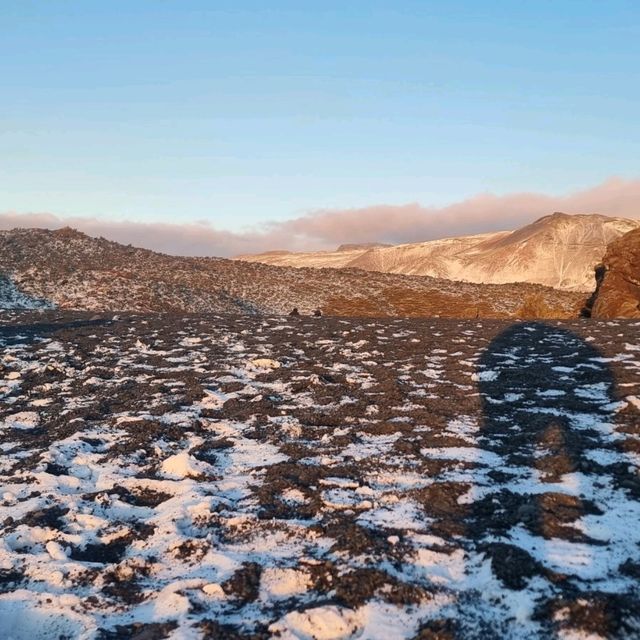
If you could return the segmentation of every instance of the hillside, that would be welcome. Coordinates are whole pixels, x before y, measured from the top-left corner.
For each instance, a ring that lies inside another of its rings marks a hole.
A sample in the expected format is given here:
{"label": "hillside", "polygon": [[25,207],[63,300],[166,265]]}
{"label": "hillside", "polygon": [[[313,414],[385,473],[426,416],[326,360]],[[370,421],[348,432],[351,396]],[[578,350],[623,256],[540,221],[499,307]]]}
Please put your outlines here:
{"label": "hillside", "polygon": [[1,290],[0,308],[51,305],[61,308],[98,311],[121,310],[164,312],[286,313],[295,305],[305,314],[320,306],[326,314],[346,316],[472,317],[572,317],[584,302],[584,295],[531,285],[484,286],[432,278],[368,272],[358,270],[299,269],[217,258],[191,258],[170,256],[91,237],[68,228],[55,231],[39,229],[18,229],[0,232],[0,273],[5,283]]}
{"label": "hillside", "polygon": [[600,262],[608,244],[625,233],[640,226],[640,221],[596,215],[573,215],[554,213],[515,231],[505,231],[384,247],[357,247],[345,251],[342,247],[336,251],[303,253],[273,252],[250,256],[240,256],[238,259],[276,265],[306,267],[358,268],[370,271],[427,276],[478,283],[499,284],[514,282],[529,282],[566,290],[592,292],[594,285],[593,268]]}

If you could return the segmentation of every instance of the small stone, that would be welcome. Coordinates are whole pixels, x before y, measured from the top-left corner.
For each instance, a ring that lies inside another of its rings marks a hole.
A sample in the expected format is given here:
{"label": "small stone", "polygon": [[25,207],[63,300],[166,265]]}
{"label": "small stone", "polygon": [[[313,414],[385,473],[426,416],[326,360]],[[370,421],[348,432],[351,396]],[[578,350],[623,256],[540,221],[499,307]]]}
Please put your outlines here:
{"label": "small stone", "polygon": [[523,504],[518,507],[516,514],[519,520],[524,521],[528,521],[534,518],[536,514],[536,506],[532,504]]}
{"label": "small stone", "polygon": [[206,594],[211,597],[219,598],[221,599],[226,597],[223,589],[221,585],[217,583],[210,583],[202,586],[202,591]]}
{"label": "small stone", "polygon": [[46,545],[46,549],[52,559],[60,561],[65,561],[68,559],[67,554],[64,548],[58,543],[54,541],[49,541]]}

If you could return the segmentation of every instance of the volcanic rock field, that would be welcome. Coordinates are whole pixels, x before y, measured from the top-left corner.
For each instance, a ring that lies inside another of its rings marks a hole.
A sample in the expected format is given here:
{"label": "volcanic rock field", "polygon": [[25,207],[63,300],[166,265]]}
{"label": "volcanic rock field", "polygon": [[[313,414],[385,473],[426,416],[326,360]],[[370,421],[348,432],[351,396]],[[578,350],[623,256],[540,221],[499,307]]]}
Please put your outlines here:
{"label": "volcanic rock field", "polygon": [[640,627],[640,322],[582,320],[540,323],[482,320],[257,317],[253,316],[6,311],[0,319],[0,625],[4,637],[17,640],[72,639],[370,639],[638,638]]}

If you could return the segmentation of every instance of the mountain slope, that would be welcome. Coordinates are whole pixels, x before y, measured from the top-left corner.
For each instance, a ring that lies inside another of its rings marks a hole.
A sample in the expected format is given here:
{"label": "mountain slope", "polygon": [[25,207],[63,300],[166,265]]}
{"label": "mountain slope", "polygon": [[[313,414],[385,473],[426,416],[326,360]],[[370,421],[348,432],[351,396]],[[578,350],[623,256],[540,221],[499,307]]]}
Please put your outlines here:
{"label": "mountain slope", "polygon": [[502,284],[513,282],[530,282],[567,290],[590,292],[594,287],[593,268],[600,262],[609,242],[640,226],[640,221],[596,215],[573,215],[554,213],[518,230],[489,233],[386,247],[360,248],[346,251],[299,253],[273,252],[251,256],[240,256],[238,259],[276,265],[306,267],[359,268],[364,270],[413,275],[426,275],[434,277],[478,283]]}
{"label": "mountain slope", "polygon": [[326,314],[348,316],[471,317],[507,317],[526,316],[573,317],[584,302],[584,296],[532,285],[486,286],[431,278],[367,272],[360,270],[295,269],[217,258],[191,258],[170,256],[87,236],[74,230],[17,229],[0,233],[0,272],[21,295],[63,308],[105,311],[115,310],[281,314],[296,306],[305,314],[320,306]]}

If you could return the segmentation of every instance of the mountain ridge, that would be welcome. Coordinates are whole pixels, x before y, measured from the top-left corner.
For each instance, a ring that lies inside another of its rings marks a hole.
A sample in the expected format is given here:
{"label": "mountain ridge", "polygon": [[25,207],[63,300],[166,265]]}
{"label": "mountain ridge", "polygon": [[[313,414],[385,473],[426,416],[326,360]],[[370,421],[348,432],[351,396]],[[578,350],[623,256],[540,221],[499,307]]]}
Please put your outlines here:
{"label": "mountain ridge", "polygon": [[504,284],[518,282],[528,282],[570,291],[591,292],[594,287],[593,269],[600,262],[608,244],[625,233],[640,227],[640,221],[594,214],[569,214],[554,212],[516,230],[491,232],[382,247],[362,248],[349,251],[336,251],[293,253],[270,252],[262,254],[237,256],[238,260],[293,267],[359,268],[364,270],[409,275],[418,275],[483,284]]}

